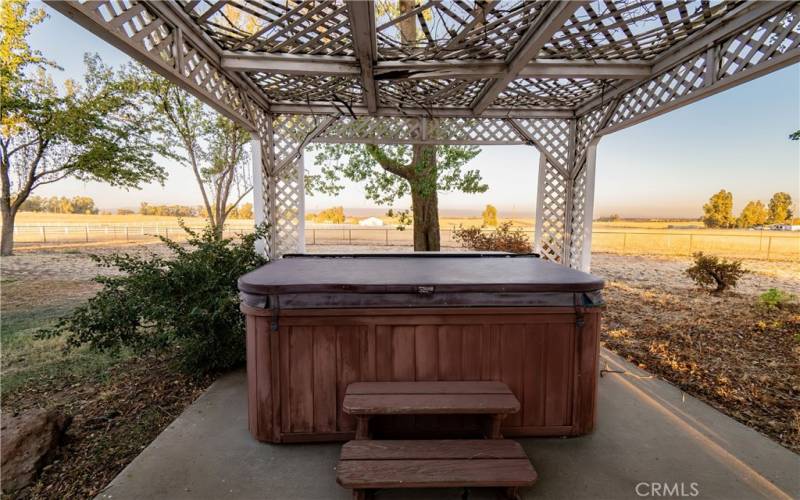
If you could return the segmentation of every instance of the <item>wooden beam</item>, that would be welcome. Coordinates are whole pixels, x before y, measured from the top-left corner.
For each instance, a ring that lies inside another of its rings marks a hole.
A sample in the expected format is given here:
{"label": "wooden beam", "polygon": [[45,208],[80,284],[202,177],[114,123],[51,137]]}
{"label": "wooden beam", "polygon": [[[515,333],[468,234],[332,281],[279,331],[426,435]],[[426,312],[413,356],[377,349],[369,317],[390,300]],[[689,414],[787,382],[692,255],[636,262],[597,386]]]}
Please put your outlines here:
{"label": "wooden beam", "polygon": [[[274,53],[252,53],[224,51],[221,57],[221,66],[235,71],[306,75],[329,75],[355,77],[361,74],[359,62],[352,56],[327,56]],[[640,79],[651,75],[651,62],[642,61],[537,59],[527,64],[518,74],[518,78],[579,78],[602,79]],[[373,74],[376,79],[426,79],[449,78],[472,79],[496,78],[503,75],[506,63],[483,60],[452,60],[448,61],[382,61],[373,65]]]}
{"label": "wooden beam", "polygon": [[356,77],[361,74],[359,63],[354,56],[326,56],[302,55],[279,53],[252,53],[223,51],[221,59],[221,67],[236,71],[245,72],[272,73],[294,75],[332,75]]}
{"label": "wooden beam", "polygon": [[532,25],[521,39],[506,62],[506,67],[501,76],[497,78],[483,90],[476,99],[473,105],[474,114],[480,115],[492,104],[497,97],[531,60],[535,58],[541,49],[575,12],[579,8],[589,2],[583,1],[559,1],[549,4],[541,15],[542,19]]}
{"label": "wooden beam", "polygon": [[350,24],[350,30],[353,40],[354,51],[361,70],[361,81],[364,93],[364,100],[370,113],[374,113],[377,109],[378,102],[377,91],[373,70],[377,59],[377,49],[374,1],[354,0],[347,0],[348,13]]}
{"label": "wooden beam", "polygon": [[578,78],[601,79],[613,79],[617,80],[624,79],[639,79],[651,76],[651,63],[644,61],[588,60],[557,60],[538,59],[526,65],[518,74],[518,78]]}
{"label": "wooden beam", "polygon": [[[324,114],[349,115],[351,110],[356,116],[372,115],[379,116],[439,117],[454,117],[470,118],[474,116],[471,108],[443,107],[426,108],[406,107],[392,107],[380,106],[373,113],[364,105],[356,105],[346,109],[344,107],[325,102],[297,103],[271,102],[271,112],[277,114],[288,114],[311,115]],[[496,107],[487,109],[480,117],[491,118],[526,118],[530,119],[541,118],[555,118],[566,119],[575,118],[572,108],[525,108],[521,107],[507,108],[500,108]]]}

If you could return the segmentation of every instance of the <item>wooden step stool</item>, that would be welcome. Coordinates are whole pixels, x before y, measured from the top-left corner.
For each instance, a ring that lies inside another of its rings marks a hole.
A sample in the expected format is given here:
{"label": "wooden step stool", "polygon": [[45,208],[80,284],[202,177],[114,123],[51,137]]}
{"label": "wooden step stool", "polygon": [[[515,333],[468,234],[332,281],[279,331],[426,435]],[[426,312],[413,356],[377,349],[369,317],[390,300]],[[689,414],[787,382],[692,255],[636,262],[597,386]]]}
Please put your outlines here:
{"label": "wooden step stool", "polygon": [[[337,470],[337,482],[343,487],[352,489],[355,499],[364,499],[375,489],[398,488],[499,487],[507,498],[518,498],[517,488],[532,485],[538,477],[521,446],[517,442],[501,439],[500,424],[506,415],[519,411],[520,404],[507,385],[500,382],[458,382],[361,382],[348,385],[343,403],[343,411],[357,418],[356,440],[344,444]],[[369,417],[381,415],[461,415],[482,414],[490,416],[492,425],[486,440],[369,440]]]}
{"label": "wooden step stool", "polygon": [[501,439],[495,440],[362,440],[350,441],[343,446],[337,470],[337,481],[342,487],[353,489],[354,499],[365,499],[373,489],[403,488],[500,487],[507,498],[518,498],[517,488],[531,486],[536,482],[537,475],[521,446],[515,441]]}
{"label": "wooden step stool", "polygon": [[343,411],[357,418],[356,439],[369,439],[369,421],[371,417],[382,415],[451,415],[482,414],[491,416],[491,427],[487,437],[494,439],[501,439],[500,427],[503,419],[509,414],[516,413],[520,408],[520,404],[507,385],[501,382],[487,381],[449,381],[445,382],[362,382],[350,384],[347,388],[343,402]]}

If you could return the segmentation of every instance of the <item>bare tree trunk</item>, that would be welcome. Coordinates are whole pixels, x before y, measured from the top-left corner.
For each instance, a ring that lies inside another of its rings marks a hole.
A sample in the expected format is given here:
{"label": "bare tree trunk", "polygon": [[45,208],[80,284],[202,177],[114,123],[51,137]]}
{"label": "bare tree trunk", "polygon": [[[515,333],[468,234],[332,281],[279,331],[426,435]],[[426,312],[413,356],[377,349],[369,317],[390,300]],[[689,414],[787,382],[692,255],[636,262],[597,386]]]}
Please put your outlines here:
{"label": "bare tree trunk", "polygon": [[0,237],[0,256],[8,256],[13,255],[15,214],[17,214],[3,203],[0,207],[0,211],[2,212],[2,234]]}
{"label": "bare tree trunk", "polygon": [[413,156],[409,181],[411,186],[414,236],[414,245],[415,251],[440,251],[440,239],[438,213],[438,207],[436,146],[415,144],[413,148]]}
{"label": "bare tree trunk", "polygon": [[417,193],[412,186],[413,230],[415,251],[440,251],[440,233],[438,213],[438,195],[435,189],[431,195],[425,196]]}

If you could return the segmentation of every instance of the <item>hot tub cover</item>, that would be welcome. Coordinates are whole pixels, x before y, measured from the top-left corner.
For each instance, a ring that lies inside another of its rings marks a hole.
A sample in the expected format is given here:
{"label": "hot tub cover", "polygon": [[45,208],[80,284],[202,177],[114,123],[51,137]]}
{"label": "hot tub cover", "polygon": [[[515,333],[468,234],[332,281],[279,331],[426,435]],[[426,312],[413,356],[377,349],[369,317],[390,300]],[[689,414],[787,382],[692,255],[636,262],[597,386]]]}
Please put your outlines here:
{"label": "hot tub cover", "polygon": [[272,304],[281,308],[394,307],[492,306],[579,306],[589,307],[602,305],[603,280],[593,275],[539,259],[534,255],[516,255],[497,253],[416,253],[406,254],[330,255],[291,255],[263,266],[239,278],[238,285],[244,304],[268,309]]}

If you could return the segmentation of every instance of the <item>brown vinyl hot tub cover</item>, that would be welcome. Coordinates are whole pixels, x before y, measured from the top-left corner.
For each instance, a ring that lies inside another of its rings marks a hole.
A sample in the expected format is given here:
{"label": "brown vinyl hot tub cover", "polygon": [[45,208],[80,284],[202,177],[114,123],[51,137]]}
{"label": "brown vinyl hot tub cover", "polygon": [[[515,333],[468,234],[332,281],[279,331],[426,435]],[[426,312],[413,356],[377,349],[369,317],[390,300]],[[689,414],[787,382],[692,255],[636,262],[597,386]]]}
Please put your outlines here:
{"label": "brown vinyl hot tub cover", "polygon": [[463,254],[392,254],[335,256],[327,255],[294,255],[272,262],[240,277],[238,284],[244,303],[257,307],[269,307],[270,301],[279,301],[280,308],[371,307],[509,306],[602,306],[600,291],[605,284],[601,278],[528,255],[524,256],[501,254]]}

